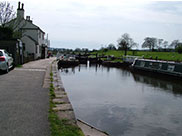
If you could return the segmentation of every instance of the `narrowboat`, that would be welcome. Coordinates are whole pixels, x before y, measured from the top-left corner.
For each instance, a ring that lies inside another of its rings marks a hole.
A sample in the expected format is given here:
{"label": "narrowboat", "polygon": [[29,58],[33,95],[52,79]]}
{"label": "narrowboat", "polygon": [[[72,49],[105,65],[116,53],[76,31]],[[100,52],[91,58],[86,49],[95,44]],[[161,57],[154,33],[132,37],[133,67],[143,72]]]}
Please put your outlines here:
{"label": "narrowboat", "polygon": [[124,63],[133,64],[133,62],[137,59],[143,59],[143,56],[132,56],[126,55],[128,56],[123,56],[123,58],[122,58]]}
{"label": "narrowboat", "polygon": [[182,63],[173,62],[169,61],[152,60],[146,59],[137,59],[133,62],[132,67],[132,69],[135,70],[140,70],[150,72],[160,73],[162,74],[169,75],[182,78]]}

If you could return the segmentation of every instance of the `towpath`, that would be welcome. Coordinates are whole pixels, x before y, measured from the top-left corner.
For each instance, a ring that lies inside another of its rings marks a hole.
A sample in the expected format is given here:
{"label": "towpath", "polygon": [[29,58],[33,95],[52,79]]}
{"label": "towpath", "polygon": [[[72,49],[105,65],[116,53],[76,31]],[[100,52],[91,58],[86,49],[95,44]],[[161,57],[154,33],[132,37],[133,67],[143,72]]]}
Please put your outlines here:
{"label": "towpath", "polygon": [[56,58],[47,59],[35,61],[26,64],[21,68],[16,68],[7,74],[0,74],[0,135],[5,136],[49,136],[50,134],[48,117],[49,103],[49,73],[51,62]]}

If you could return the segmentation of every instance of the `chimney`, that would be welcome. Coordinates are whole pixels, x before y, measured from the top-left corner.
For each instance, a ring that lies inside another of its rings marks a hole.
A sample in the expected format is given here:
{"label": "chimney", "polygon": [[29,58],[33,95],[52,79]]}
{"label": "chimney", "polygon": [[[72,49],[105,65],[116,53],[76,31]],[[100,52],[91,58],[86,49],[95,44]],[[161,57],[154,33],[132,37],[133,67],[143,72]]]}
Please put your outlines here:
{"label": "chimney", "polygon": [[27,21],[32,23],[32,19],[31,21],[30,16],[26,16],[26,19]]}
{"label": "chimney", "polygon": [[22,7],[19,6],[21,6],[21,2],[18,2],[17,16],[17,18],[22,19],[24,19],[24,4],[22,2]]}
{"label": "chimney", "polygon": [[20,9],[24,10],[24,4],[22,2],[22,8]]}
{"label": "chimney", "polygon": [[20,4],[22,3],[18,2],[18,9],[16,10],[20,10]]}
{"label": "chimney", "polygon": [[26,20],[29,21],[30,20],[30,16],[26,16]]}

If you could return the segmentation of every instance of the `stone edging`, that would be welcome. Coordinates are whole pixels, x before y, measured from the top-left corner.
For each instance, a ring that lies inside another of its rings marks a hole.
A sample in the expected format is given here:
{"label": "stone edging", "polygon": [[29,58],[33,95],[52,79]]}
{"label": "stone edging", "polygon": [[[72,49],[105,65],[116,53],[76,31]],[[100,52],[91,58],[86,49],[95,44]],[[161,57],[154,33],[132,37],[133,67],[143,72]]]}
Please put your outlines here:
{"label": "stone edging", "polygon": [[68,98],[67,93],[66,93],[62,83],[60,75],[58,70],[57,61],[54,61],[52,65],[53,80],[53,84],[54,88],[55,98],[54,97],[53,101],[55,104],[57,106],[52,109],[57,113],[57,114],[59,118],[60,119],[64,119],[68,120],[70,124],[74,125],[78,125],[76,124],[76,120],[74,112],[71,104]]}
{"label": "stone edging", "polygon": [[108,134],[107,133],[100,130],[86,123],[82,123],[84,122],[80,120],[77,121],[76,117],[75,116],[74,111],[63,86],[63,85],[60,74],[58,69],[57,62],[58,61],[54,61],[52,65],[52,70],[51,70],[53,74],[53,84],[55,96],[56,97],[52,100],[55,105],[56,105],[53,109],[57,114],[59,119],[61,120],[66,119],[68,122],[69,123],[76,126],[81,129],[85,136],[93,135],[96,136],[108,136]]}

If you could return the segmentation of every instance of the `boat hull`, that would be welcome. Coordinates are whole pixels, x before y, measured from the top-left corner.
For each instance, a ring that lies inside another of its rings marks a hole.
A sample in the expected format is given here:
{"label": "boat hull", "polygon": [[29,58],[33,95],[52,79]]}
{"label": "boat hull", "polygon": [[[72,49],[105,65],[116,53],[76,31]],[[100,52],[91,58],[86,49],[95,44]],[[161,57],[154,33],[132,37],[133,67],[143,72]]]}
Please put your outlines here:
{"label": "boat hull", "polygon": [[182,78],[182,63],[178,63],[165,61],[149,60],[143,59],[138,59],[137,61],[136,59],[132,66],[133,70],[137,70],[151,72],[163,74],[173,76]]}

